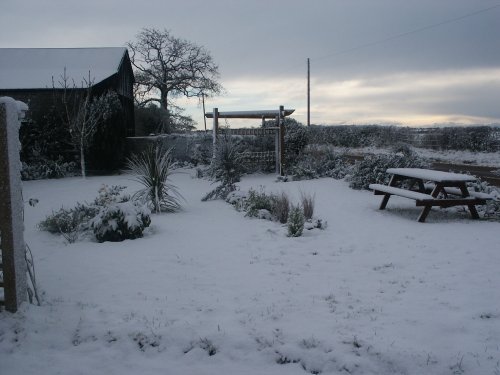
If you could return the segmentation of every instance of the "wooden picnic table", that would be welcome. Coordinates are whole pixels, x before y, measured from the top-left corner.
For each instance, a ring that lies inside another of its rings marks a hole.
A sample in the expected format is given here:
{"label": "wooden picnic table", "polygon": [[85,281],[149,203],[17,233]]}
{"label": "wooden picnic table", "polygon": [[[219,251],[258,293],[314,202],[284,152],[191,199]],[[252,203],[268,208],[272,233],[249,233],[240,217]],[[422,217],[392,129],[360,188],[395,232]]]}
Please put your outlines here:
{"label": "wooden picnic table", "polygon": [[417,205],[423,208],[417,220],[423,223],[433,206],[446,207],[465,205],[467,206],[473,219],[480,218],[475,205],[485,204],[487,199],[493,199],[488,194],[469,191],[466,186],[467,182],[473,182],[477,180],[474,176],[426,169],[414,168],[389,168],[386,172],[392,175],[388,185],[376,184],[372,184],[368,187],[373,190],[375,195],[384,195],[381,203],[379,209],[384,210],[391,195],[396,195],[415,200]]}

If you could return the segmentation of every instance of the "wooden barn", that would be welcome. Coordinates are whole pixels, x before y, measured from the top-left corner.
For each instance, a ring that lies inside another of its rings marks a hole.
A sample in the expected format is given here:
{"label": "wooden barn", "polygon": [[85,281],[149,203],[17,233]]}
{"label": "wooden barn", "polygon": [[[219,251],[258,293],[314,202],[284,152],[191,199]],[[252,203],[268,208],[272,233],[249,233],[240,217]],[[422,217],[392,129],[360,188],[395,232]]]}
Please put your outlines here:
{"label": "wooden barn", "polygon": [[90,79],[92,83],[92,95],[99,95],[109,90],[116,91],[120,100],[122,109],[121,120],[126,136],[131,136],[135,135],[133,89],[134,76],[127,49],[123,47],[106,47],[102,48],[0,48],[0,96],[9,96],[27,103],[30,109],[27,118],[34,112],[43,112],[53,99],[54,92],[61,91],[61,77],[65,74],[71,84],[79,90],[86,85],[84,81]]}

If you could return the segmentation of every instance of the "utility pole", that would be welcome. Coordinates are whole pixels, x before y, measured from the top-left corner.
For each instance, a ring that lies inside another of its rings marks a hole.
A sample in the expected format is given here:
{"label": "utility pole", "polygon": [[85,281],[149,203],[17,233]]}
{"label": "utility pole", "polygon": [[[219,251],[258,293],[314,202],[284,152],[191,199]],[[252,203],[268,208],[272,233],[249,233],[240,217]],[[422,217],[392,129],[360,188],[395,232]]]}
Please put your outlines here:
{"label": "utility pole", "polygon": [[203,111],[204,127],[205,133],[207,129],[207,128],[205,112],[205,103],[204,94],[202,91],[202,101]]}
{"label": "utility pole", "polygon": [[310,60],[311,59],[307,58],[307,126],[310,126]]}

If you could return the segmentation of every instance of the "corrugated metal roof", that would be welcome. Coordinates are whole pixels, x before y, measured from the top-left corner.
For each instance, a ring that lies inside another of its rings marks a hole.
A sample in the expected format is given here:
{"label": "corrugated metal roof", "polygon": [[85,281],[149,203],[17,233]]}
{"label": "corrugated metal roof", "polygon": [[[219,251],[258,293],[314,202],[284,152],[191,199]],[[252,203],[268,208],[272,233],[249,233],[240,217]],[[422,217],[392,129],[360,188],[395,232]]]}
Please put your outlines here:
{"label": "corrugated metal roof", "polygon": [[96,84],[116,73],[127,49],[123,47],[102,47],[100,48],[0,48],[0,89],[37,89],[52,88],[54,79],[54,87],[61,88],[60,82],[66,68],[66,75],[70,80],[69,85],[73,87],[73,82],[78,87],[85,86],[84,80],[88,80],[89,74],[92,82]]}

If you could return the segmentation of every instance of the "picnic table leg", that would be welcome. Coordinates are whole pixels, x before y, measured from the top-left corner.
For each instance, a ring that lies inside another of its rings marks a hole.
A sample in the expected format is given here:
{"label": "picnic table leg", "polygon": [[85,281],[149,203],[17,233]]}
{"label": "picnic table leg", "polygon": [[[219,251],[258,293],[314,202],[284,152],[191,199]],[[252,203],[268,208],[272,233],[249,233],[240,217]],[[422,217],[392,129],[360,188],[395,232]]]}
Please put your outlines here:
{"label": "picnic table leg", "polygon": [[[380,211],[381,210],[385,209],[391,195],[392,194],[385,194],[379,207]],[[388,186],[394,186],[396,185],[398,180],[396,175],[392,175],[389,182]]]}
{"label": "picnic table leg", "polygon": [[425,222],[425,220],[427,216],[431,210],[432,207],[430,206],[424,206],[424,207],[421,212],[418,218],[418,222]]}
{"label": "picnic table leg", "polygon": [[391,195],[392,194],[385,194],[379,207],[380,211],[381,210],[385,209]]}
{"label": "picnic table leg", "polygon": [[[474,204],[469,204],[468,207],[470,212],[473,219],[479,219],[479,215],[476,208]],[[466,184],[464,183],[459,185],[459,187],[462,193],[462,196],[465,197],[469,196],[469,193],[466,187]]]}
{"label": "picnic table leg", "polygon": [[[425,222],[425,220],[427,216],[431,210],[432,206],[430,205],[426,205],[428,206],[424,206],[418,218],[418,222]],[[433,190],[432,189],[431,196],[434,198],[436,198],[439,194],[443,187],[442,188],[441,184],[437,183]]]}
{"label": "picnic table leg", "polygon": [[468,207],[470,211],[471,215],[473,219],[479,219],[479,215],[475,206],[476,205],[468,205]]}
{"label": "picnic table leg", "polygon": [[419,189],[419,192],[424,193],[426,192],[425,186],[423,181],[422,179],[418,179],[417,181]]}

